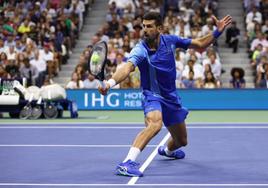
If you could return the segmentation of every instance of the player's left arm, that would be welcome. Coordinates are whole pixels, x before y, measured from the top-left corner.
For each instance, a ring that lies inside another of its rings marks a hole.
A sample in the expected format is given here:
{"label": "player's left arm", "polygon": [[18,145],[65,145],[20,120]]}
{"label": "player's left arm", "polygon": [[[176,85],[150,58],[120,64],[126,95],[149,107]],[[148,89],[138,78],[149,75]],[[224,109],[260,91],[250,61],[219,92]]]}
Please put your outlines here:
{"label": "player's left arm", "polygon": [[222,33],[227,26],[232,23],[232,17],[229,15],[226,16],[220,20],[219,20],[214,16],[212,16],[212,18],[217,27],[217,29],[211,33],[205,36],[199,38],[193,39],[192,40],[190,45],[189,48],[199,49],[203,49],[207,47],[214,42],[214,40],[218,38]]}

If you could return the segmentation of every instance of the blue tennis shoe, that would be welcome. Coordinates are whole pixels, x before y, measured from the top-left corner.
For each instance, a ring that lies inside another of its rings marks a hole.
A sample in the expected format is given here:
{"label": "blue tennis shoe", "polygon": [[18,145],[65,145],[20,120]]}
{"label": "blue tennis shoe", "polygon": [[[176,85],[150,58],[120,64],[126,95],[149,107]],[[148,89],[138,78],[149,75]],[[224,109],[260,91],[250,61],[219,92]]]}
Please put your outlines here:
{"label": "blue tennis shoe", "polygon": [[119,175],[134,177],[142,177],[143,175],[144,174],[140,171],[139,170],[139,163],[137,163],[134,161],[128,160],[128,161],[120,163],[121,164],[117,165],[116,170],[116,174]]}
{"label": "blue tennis shoe", "polygon": [[171,155],[167,155],[165,151],[165,147],[164,146],[160,146],[158,149],[158,154],[164,156],[177,159],[183,159],[185,156],[185,154],[182,150],[178,149],[174,151]]}

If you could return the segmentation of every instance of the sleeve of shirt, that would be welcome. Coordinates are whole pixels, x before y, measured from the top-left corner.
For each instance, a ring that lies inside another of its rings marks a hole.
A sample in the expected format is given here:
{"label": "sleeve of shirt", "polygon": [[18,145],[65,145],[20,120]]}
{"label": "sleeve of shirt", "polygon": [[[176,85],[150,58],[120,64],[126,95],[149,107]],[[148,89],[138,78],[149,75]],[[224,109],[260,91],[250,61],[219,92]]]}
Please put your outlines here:
{"label": "sleeve of shirt", "polygon": [[176,48],[184,48],[182,49],[187,50],[191,43],[192,39],[186,38],[182,38],[178,36],[174,35],[171,35],[172,42],[173,41],[174,41]]}
{"label": "sleeve of shirt", "polygon": [[141,63],[144,59],[146,57],[145,55],[144,48],[138,45],[134,47],[131,51],[128,58],[127,62],[131,62],[135,67]]}

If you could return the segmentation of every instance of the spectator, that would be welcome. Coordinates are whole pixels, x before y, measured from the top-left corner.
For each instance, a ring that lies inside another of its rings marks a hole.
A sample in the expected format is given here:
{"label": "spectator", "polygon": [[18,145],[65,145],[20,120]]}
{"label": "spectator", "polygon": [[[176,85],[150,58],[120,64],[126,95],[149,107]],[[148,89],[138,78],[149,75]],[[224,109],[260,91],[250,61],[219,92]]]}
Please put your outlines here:
{"label": "spectator", "polygon": [[164,9],[165,7],[165,12],[170,11],[175,12],[179,12],[179,0],[165,0],[164,3],[165,1]]}
{"label": "spectator", "polygon": [[196,88],[197,86],[196,87],[196,82],[194,78],[194,72],[193,70],[189,70],[189,73],[188,78],[182,80],[182,83],[181,88],[189,88],[187,89],[192,88]]}
{"label": "spectator", "polygon": [[230,81],[230,88],[237,88],[235,89],[241,88],[245,88],[246,83],[244,77],[245,72],[244,71],[242,68],[238,68],[234,67],[233,69],[232,67],[231,73],[232,79]]}
{"label": "spectator", "polygon": [[236,23],[237,22],[233,21],[231,27],[226,30],[226,42],[230,48],[231,47],[233,49],[233,53],[236,53],[237,52],[239,40],[240,30],[237,28]]}
{"label": "spectator", "polygon": [[75,73],[76,72],[79,79],[83,81],[85,78],[86,80],[86,77],[85,70],[83,64],[78,64],[75,69]]}
{"label": "spectator", "polygon": [[8,63],[7,56],[5,52],[1,52],[0,55],[0,65],[3,65],[5,67]]}
{"label": "spectator", "polygon": [[56,68],[54,64],[54,54],[51,52],[49,44],[45,43],[47,44],[44,44],[44,49],[40,50],[39,54],[40,58],[46,62],[47,66],[47,71],[49,78],[53,78],[55,74],[56,70],[54,69]]}
{"label": "spectator", "polygon": [[263,51],[263,47],[262,44],[258,44],[253,53],[252,58],[251,65],[255,67],[258,63],[260,59],[262,51]]}
{"label": "spectator", "polygon": [[7,51],[6,50],[6,46],[4,45],[4,41],[2,37],[0,37],[0,53]]}
{"label": "spectator", "polygon": [[203,66],[205,66],[205,64],[210,64],[211,66],[212,72],[216,79],[219,79],[221,75],[221,70],[222,72],[221,67],[222,67],[220,62],[217,58],[216,60],[216,55],[214,54],[210,54],[209,59],[203,61]]}
{"label": "spectator", "polygon": [[217,28],[216,27],[213,23],[213,20],[211,18],[207,18],[206,23],[207,24],[202,27],[202,35],[204,36],[208,34],[208,33],[213,31]]}
{"label": "spectator", "polygon": [[267,18],[264,23],[264,25],[262,25],[262,29],[261,30],[263,34],[264,32],[267,36],[268,32],[268,18]]}
{"label": "spectator", "polygon": [[14,45],[10,45],[8,48],[7,52],[6,50],[7,59],[10,60],[15,60],[16,58],[17,52],[16,54],[15,47]]}
{"label": "spectator", "polygon": [[5,69],[3,65],[1,63],[0,66],[0,78],[3,79],[7,79],[8,78],[8,74]]}
{"label": "spectator", "polygon": [[112,33],[112,37],[114,37],[116,31],[118,30],[119,26],[119,22],[118,22],[116,14],[113,14],[112,17],[112,19],[109,23],[109,30],[112,31],[113,35]]}
{"label": "spectator", "polygon": [[255,50],[258,45],[258,44],[262,44],[262,46],[266,48],[267,46],[268,48],[268,41],[265,37],[263,33],[259,32],[255,35],[257,35],[257,38],[256,38],[252,41],[250,49],[252,53],[254,50]]}
{"label": "spectator", "polygon": [[187,64],[184,69],[182,73],[182,79],[189,79],[189,74],[190,76],[189,72],[191,69],[194,73],[194,79],[197,80],[202,80],[204,76],[203,73],[203,67],[198,63],[196,63],[196,56],[192,55],[191,55],[189,60],[188,60]]}
{"label": "spectator", "polygon": [[83,81],[80,79],[79,78],[77,73],[75,72],[72,73],[72,77],[71,82],[70,80],[66,86],[66,89],[83,89],[84,87]]}
{"label": "spectator", "polygon": [[13,33],[8,33],[7,37],[4,43],[4,46],[7,47],[11,46],[15,46],[14,36]]}
{"label": "spectator", "polygon": [[19,66],[17,65],[15,60],[8,60],[8,62],[5,68],[8,74],[8,78],[13,79],[19,79],[20,77]]}
{"label": "spectator", "polygon": [[217,81],[214,76],[212,72],[210,71],[208,72],[206,72],[205,77],[203,84],[203,88],[210,89],[218,88],[217,87]]}
{"label": "spectator", "polygon": [[25,47],[23,44],[22,46],[21,39],[18,35],[15,39],[15,51],[16,53],[20,53],[24,51]]}
{"label": "spectator", "polygon": [[261,88],[268,88],[268,63],[265,63],[263,66],[263,70],[264,70],[263,72],[259,72],[257,76],[256,87]]}
{"label": "spectator", "polygon": [[43,60],[45,59],[41,59],[39,54],[39,50],[36,50],[34,56],[34,57],[31,61],[30,59],[30,64],[37,67],[38,71],[38,73],[39,73],[35,83],[39,87],[41,87],[45,79],[47,66],[45,61]]}
{"label": "spectator", "polygon": [[256,21],[261,24],[262,22],[262,14],[258,11],[257,7],[253,6],[251,11],[246,15],[246,23],[247,25],[253,23],[253,21]]}
{"label": "spectator", "polygon": [[20,73],[22,78],[26,78],[27,82],[27,86],[35,85],[35,81],[38,77],[39,73],[37,67],[33,65],[30,64],[30,60],[28,58],[24,58],[24,64],[20,69]]}
{"label": "spectator", "polygon": [[24,66],[24,59],[26,58],[26,54],[24,53],[18,53],[16,57],[16,63],[20,69],[22,66]]}
{"label": "spectator", "polygon": [[83,82],[84,86],[84,88],[89,89],[97,89],[99,85],[99,81],[96,79],[95,78],[92,74],[88,73],[88,75],[87,80],[86,78]]}
{"label": "spectator", "polygon": [[18,32],[21,34],[28,33],[31,31],[30,28],[29,22],[30,23],[28,19],[26,17],[23,22],[21,24],[18,29]]}

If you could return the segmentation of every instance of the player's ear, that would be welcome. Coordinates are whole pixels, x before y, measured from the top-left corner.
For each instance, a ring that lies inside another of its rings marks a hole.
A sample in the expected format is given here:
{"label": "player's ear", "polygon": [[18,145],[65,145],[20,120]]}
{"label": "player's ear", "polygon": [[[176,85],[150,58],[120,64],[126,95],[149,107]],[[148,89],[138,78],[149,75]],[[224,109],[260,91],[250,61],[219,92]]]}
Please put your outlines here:
{"label": "player's ear", "polygon": [[164,31],[163,30],[163,25],[159,25],[158,27],[157,25],[157,30],[160,32]]}

